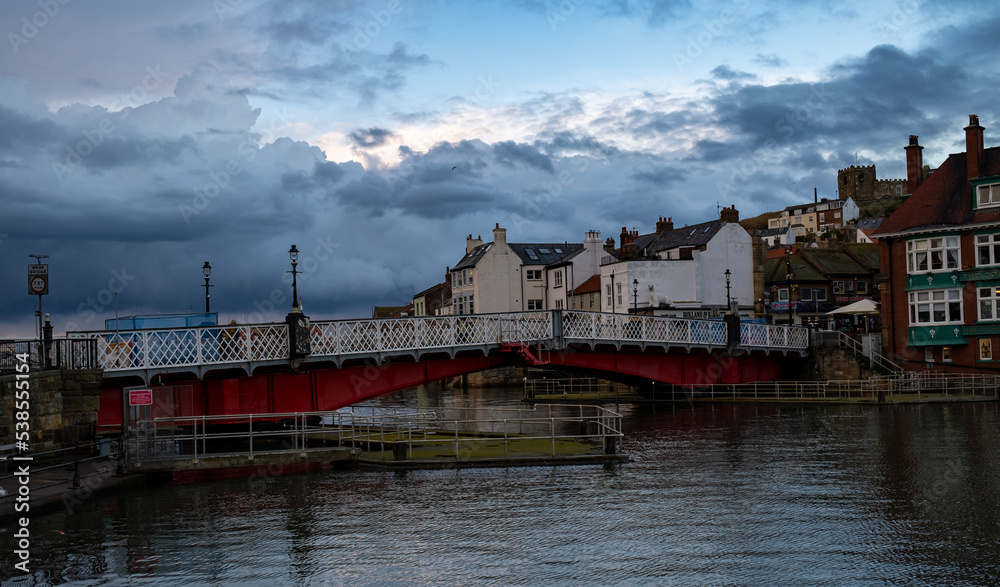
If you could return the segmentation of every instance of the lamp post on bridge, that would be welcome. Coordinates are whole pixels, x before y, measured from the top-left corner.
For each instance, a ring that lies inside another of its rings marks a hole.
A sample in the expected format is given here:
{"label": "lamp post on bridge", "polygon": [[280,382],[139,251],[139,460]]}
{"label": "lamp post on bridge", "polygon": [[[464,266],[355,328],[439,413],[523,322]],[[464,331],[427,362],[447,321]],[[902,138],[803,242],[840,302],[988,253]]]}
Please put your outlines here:
{"label": "lamp post on bridge", "polygon": [[206,314],[210,314],[210,292],[209,288],[215,286],[211,286],[209,282],[212,268],[207,260],[203,267],[205,294]]}
{"label": "lamp post on bridge", "polygon": [[633,305],[633,313],[637,313],[637,299],[638,283],[637,279],[633,279],[633,294],[634,298]]}
{"label": "lamp post on bridge", "polygon": [[732,310],[732,306],[730,294],[730,286],[731,271],[727,268],[725,271],[726,292],[727,306],[727,313],[730,313]]}
{"label": "lamp post on bridge", "polygon": [[297,261],[299,252],[294,244],[293,244],[288,252],[291,260],[292,271],[286,271],[286,273],[291,273],[293,277],[293,301],[292,313],[300,312],[297,293],[297,282],[296,277],[299,272],[297,270]]}
{"label": "lamp post on bridge", "polygon": [[297,271],[297,261],[299,252],[294,243],[288,252],[291,260],[292,270],[285,272],[293,275],[293,304],[292,311],[285,317],[288,328],[289,357],[292,362],[293,368],[297,368],[300,360],[306,357],[311,353],[310,332],[310,325],[308,316],[302,315],[301,306],[297,293],[297,274],[302,272]]}

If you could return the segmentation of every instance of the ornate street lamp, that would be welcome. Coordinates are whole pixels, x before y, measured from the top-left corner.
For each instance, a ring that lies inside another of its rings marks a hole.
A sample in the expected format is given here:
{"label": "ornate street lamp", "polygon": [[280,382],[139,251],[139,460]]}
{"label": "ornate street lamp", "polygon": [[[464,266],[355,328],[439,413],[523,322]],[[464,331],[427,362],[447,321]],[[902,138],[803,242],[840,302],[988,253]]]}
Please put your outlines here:
{"label": "ornate street lamp", "polygon": [[726,287],[727,303],[727,313],[731,312],[732,308],[730,293],[730,285],[731,271],[727,268],[725,272]]}
{"label": "ornate street lamp", "polygon": [[792,300],[793,296],[793,285],[792,283],[793,275],[790,264],[791,253],[791,249],[786,249],[785,264],[786,262],[786,278],[788,286],[788,323],[790,327],[793,323],[793,304]]}
{"label": "ornate street lamp", "polygon": [[633,313],[637,313],[637,299],[638,283],[637,279],[633,279],[633,292],[634,298],[633,309]]}
{"label": "ornate street lamp", "polygon": [[294,244],[293,244],[288,252],[291,260],[292,270],[285,272],[293,274],[293,305],[292,312],[298,312],[299,310],[297,291],[297,282],[296,277],[299,272],[296,270],[299,252]]}
{"label": "ornate street lamp", "polygon": [[207,260],[203,266],[203,270],[205,285],[204,283],[205,291],[206,314],[210,313],[210,292],[209,288],[215,286],[211,286],[209,282],[212,268]]}

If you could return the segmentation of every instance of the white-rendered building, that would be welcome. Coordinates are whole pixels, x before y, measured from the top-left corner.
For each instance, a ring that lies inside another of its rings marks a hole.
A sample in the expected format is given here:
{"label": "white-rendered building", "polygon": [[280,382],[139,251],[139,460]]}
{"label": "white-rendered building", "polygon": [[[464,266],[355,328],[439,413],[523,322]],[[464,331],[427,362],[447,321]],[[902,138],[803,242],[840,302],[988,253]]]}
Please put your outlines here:
{"label": "white-rendered building", "polygon": [[507,243],[506,230],[497,224],[493,231],[493,242],[483,243],[481,238],[467,237],[466,255],[451,269],[452,289],[451,311],[455,314],[487,313],[568,308],[569,296],[574,288],[599,270],[601,257],[606,254],[603,250],[599,231],[588,231],[583,244],[567,243]]}
{"label": "white-rendered building", "polygon": [[748,313],[753,311],[754,301],[753,276],[753,254],[750,234],[739,223],[738,211],[734,207],[722,210],[721,219],[675,229],[670,221],[657,223],[657,233],[645,235],[623,233],[623,243],[618,260],[601,266],[602,311],[621,313],[635,312],[693,318],[722,315],[726,312],[727,296],[726,271],[729,270],[729,297],[734,306]]}

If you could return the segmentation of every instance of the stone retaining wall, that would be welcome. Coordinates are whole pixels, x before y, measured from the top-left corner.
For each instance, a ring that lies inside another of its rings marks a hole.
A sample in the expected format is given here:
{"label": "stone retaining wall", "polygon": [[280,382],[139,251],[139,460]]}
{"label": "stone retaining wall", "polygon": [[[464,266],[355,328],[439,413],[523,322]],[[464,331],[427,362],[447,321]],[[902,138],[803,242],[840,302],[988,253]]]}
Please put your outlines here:
{"label": "stone retaining wall", "polygon": [[[39,452],[72,447],[76,442],[85,443],[92,442],[99,409],[102,374],[101,369],[64,371],[55,370],[29,373],[29,409],[30,451]],[[15,444],[16,375],[0,376],[0,445]]]}

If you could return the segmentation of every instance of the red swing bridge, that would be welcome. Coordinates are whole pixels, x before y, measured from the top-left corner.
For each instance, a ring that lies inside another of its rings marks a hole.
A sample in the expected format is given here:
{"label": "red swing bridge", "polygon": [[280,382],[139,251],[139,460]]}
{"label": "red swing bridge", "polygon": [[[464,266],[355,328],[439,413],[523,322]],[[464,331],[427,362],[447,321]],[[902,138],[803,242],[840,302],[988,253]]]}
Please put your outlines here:
{"label": "red swing bridge", "polygon": [[[65,342],[88,350],[62,359],[68,368],[96,367],[104,370],[98,426],[116,427],[122,423],[130,389],[153,389],[152,417],[211,416],[328,411],[412,386],[504,366],[543,366],[636,385],[655,384],[689,389],[707,385],[779,380],[791,364],[805,355],[809,340],[807,328],[740,322],[734,315],[722,320],[698,320],[622,314],[554,310],[488,314],[310,322],[303,314],[290,313],[285,323],[275,323],[69,333]],[[158,388],[169,388],[170,393],[155,393]]]}

